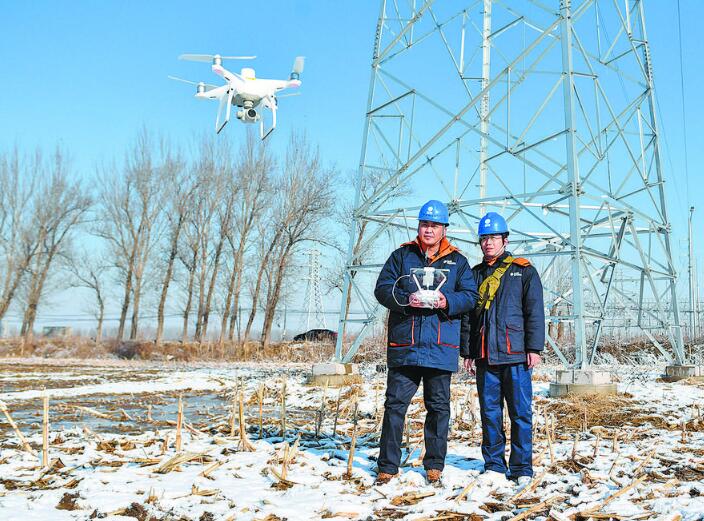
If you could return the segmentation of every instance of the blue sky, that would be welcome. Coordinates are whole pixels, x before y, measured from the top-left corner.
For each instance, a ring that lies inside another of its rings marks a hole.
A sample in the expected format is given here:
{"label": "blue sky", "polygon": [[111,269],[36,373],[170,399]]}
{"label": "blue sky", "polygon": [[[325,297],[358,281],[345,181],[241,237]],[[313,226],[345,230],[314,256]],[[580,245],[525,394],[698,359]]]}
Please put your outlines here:
{"label": "blue sky", "polygon": [[[200,132],[213,132],[216,104],[193,99],[193,87],[168,80],[167,74],[217,83],[207,64],[177,61],[180,53],[256,54],[259,58],[252,63],[259,77],[287,78],[295,55],[307,56],[301,96],[280,100],[279,129],[271,138],[277,147],[285,145],[289,128],[303,128],[320,147],[323,157],[343,171],[354,170],[358,162],[369,80],[371,52],[379,5],[377,0],[346,2],[302,0],[278,0],[259,3],[218,1],[203,4],[181,1],[45,1],[3,2],[0,13],[0,61],[3,73],[3,95],[0,99],[0,150],[6,150],[16,143],[24,148],[62,144],[71,152],[77,172],[90,181],[97,163],[119,159],[142,125],[184,143]],[[697,23],[704,15],[704,1],[681,0],[689,159],[689,189],[686,183],[676,0],[644,0],[657,87],[668,200],[680,268],[685,261],[688,205],[696,205],[697,252],[704,252],[701,233],[704,210],[700,154],[704,147],[704,114],[699,94],[704,79],[701,65],[704,48]],[[225,132],[241,133],[244,129],[234,121]]]}

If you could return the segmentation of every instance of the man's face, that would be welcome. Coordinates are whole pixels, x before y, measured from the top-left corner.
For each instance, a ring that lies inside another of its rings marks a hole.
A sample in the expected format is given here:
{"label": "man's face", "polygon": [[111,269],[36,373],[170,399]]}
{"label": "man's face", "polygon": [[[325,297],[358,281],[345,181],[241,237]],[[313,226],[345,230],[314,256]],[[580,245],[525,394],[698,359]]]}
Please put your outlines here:
{"label": "man's face", "polygon": [[445,226],[439,223],[421,220],[419,223],[418,232],[419,239],[424,247],[431,247],[438,243],[444,236],[445,230]]}
{"label": "man's face", "polygon": [[490,258],[500,256],[508,243],[508,238],[504,238],[502,234],[495,234],[493,235],[484,235],[480,237],[480,246],[484,256]]}

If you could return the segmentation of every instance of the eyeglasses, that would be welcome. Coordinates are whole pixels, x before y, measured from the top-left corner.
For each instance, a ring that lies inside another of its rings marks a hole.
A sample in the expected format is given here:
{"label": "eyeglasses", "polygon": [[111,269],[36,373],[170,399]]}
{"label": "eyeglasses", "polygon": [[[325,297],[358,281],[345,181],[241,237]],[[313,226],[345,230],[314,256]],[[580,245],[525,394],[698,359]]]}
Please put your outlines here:
{"label": "eyeglasses", "polygon": [[491,235],[484,235],[479,238],[480,243],[484,243],[490,240],[495,241],[503,240],[503,235],[501,234],[495,234]]}

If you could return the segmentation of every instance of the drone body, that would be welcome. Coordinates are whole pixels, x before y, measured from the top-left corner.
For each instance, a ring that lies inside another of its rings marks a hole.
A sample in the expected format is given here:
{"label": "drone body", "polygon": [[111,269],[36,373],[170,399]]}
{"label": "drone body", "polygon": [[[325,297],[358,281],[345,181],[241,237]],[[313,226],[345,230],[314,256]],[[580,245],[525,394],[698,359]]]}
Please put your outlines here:
{"label": "drone body", "polygon": [[[265,139],[276,127],[277,101],[277,93],[284,89],[300,87],[301,83],[299,78],[304,66],[304,57],[297,57],[288,80],[258,79],[253,68],[242,68],[239,74],[231,71],[222,66],[223,59],[253,59],[253,56],[224,57],[219,55],[204,55],[184,54],[179,59],[194,61],[212,61],[212,71],[225,80],[226,84],[219,86],[209,85],[202,82],[194,82],[171,76],[168,78],[196,85],[197,89],[195,97],[201,99],[212,99],[220,101],[215,125],[215,129],[218,134],[229,121],[232,106],[238,107],[236,118],[244,123],[254,123],[259,122],[261,139]],[[268,109],[271,113],[271,124],[265,131],[262,113],[263,109]]]}

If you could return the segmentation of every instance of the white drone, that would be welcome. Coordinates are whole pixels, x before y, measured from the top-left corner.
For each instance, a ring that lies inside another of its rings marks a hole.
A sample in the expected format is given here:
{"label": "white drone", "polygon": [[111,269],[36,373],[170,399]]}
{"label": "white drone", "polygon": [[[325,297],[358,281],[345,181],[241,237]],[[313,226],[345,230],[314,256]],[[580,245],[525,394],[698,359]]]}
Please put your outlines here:
{"label": "white drone", "polygon": [[[236,118],[244,123],[254,123],[259,122],[261,140],[265,139],[276,127],[277,93],[285,88],[297,88],[302,84],[299,78],[304,66],[304,57],[300,56],[295,58],[292,71],[288,80],[257,79],[253,68],[242,68],[239,74],[229,71],[222,66],[222,60],[231,59],[253,60],[256,56],[230,56],[195,54],[182,54],[179,59],[192,61],[207,62],[212,62],[212,71],[228,82],[224,85],[218,86],[187,80],[169,75],[170,79],[192,84],[197,86],[195,97],[201,99],[219,99],[219,106],[215,126],[216,134],[220,132],[229,121],[232,104],[240,108],[236,112]],[[265,131],[260,106],[271,110],[271,126]]]}

